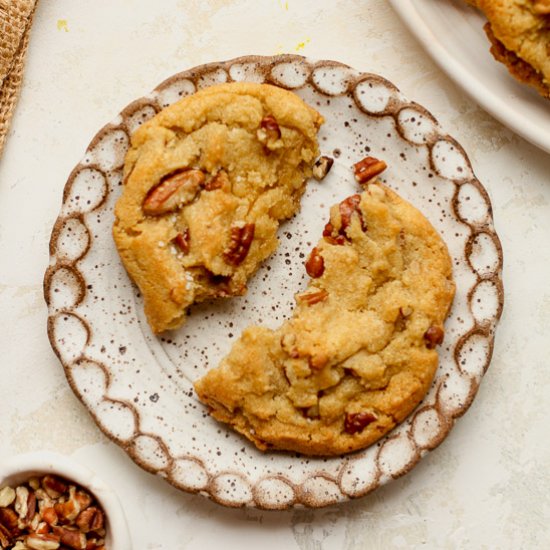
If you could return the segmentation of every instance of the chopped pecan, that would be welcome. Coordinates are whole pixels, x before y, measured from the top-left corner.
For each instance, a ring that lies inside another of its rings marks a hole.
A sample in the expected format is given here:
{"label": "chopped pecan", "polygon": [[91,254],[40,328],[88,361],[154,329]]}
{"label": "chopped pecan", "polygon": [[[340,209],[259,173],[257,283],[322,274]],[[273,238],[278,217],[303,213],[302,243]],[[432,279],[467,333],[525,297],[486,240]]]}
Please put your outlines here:
{"label": "chopped pecan", "polygon": [[268,115],[261,120],[260,125],[257,131],[257,137],[267,151],[266,152],[282,147],[283,143],[280,140],[282,134],[278,123],[274,116]]}
{"label": "chopped pecan", "polygon": [[74,495],[71,492],[71,496],[78,504],[78,506],[81,511],[86,509],[92,504],[92,498],[87,492],[75,490]]}
{"label": "chopped pecan", "polygon": [[66,492],[68,488],[67,484],[57,477],[52,475],[47,475],[42,478],[42,486],[50,498],[55,499],[59,498]]}
{"label": "chopped pecan", "polygon": [[324,271],[324,259],[320,254],[316,246],[312,251],[310,255],[305,264],[306,271],[310,277],[315,278],[321,277]]}
{"label": "chopped pecan", "polygon": [[444,338],[444,331],[442,327],[435,325],[431,325],[426,331],[423,336],[426,343],[426,347],[429,349],[435,349],[435,347],[439,345],[443,342]]}
{"label": "chopped pecan", "polygon": [[16,498],[16,494],[14,489],[8,486],[6,486],[0,490],[0,507],[6,507],[12,504]]}
{"label": "chopped pecan", "polygon": [[255,224],[244,224],[246,225],[231,227],[230,241],[228,246],[223,255],[226,262],[234,266],[240,265],[246,257],[248,253],[254,236],[255,228]]}
{"label": "chopped pecan", "polygon": [[66,527],[54,526],[53,529],[54,534],[58,536],[62,544],[71,548],[75,550],[86,550],[86,536],[81,532],[73,528]]}
{"label": "chopped pecan", "polygon": [[103,528],[104,524],[104,517],[102,512],[97,507],[93,507],[93,506],[88,508],[81,513],[76,520],[76,524],[82,532],[87,533],[91,531],[97,531]]}
{"label": "chopped pecan", "polygon": [[25,539],[25,543],[27,547],[33,550],[57,550],[60,546],[60,537],[56,535],[50,534],[40,534],[34,533],[29,535]]}
{"label": "chopped pecan", "polygon": [[346,238],[342,235],[336,232],[333,226],[330,222],[325,225],[323,232],[323,236],[330,244],[337,245],[342,245],[346,242]]}
{"label": "chopped pecan", "polygon": [[55,504],[54,509],[58,517],[59,523],[67,524],[73,522],[76,518],[80,512],[80,508],[77,502],[72,499],[62,503],[60,502]]}
{"label": "chopped pecan", "polygon": [[328,173],[332,167],[334,160],[333,158],[326,156],[321,156],[315,163],[312,170],[313,176],[316,180],[321,181]]}
{"label": "chopped pecan", "polygon": [[318,291],[299,294],[297,294],[295,298],[298,303],[310,306],[325,300],[328,296],[328,292],[324,289],[319,289]]}
{"label": "chopped pecan", "polygon": [[28,482],[29,486],[35,491],[39,489],[40,487],[40,479],[36,477],[31,477]]}
{"label": "chopped pecan", "polygon": [[273,115],[267,115],[261,120],[260,124],[260,128],[264,130],[268,133],[268,137],[272,137],[277,139],[281,137],[281,131],[279,125],[277,121]]}
{"label": "chopped pecan", "polygon": [[383,161],[372,157],[366,157],[354,165],[355,178],[358,183],[365,184],[380,174],[387,168],[387,164]]}
{"label": "chopped pecan", "polygon": [[357,213],[360,221],[362,230],[364,231],[368,230],[360,208],[361,197],[359,194],[355,194],[342,201],[339,206],[339,210],[341,219],[341,227],[340,231],[343,233],[351,223],[352,214]]}
{"label": "chopped pecan", "polygon": [[55,500],[50,497],[43,488],[40,488],[35,491],[35,495],[38,501],[39,509],[42,510],[45,508],[52,507],[55,501]]}
{"label": "chopped pecan", "polygon": [[[44,521],[40,522],[39,522],[35,530],[36,533],[41,534],[46,534],[50,533],[51,529],[50,525]],[[38,513],[37,516],[39,516]]]}
{"label": "chopped pecan", "polygon": [[2,507],[0,510],[0,524],[7,528],[11,531],[17,529],[18,520],[18,516],[16,512],[10,508]]}
{"label": "chopped pecan", "polygon": [[37,506],[37,502],[36,497],[34,491],[30,491],[28,496],[27,503],[27,513],[24,519],[25,522],[28,523],[34,518],[36,512]]}
{"label": "chopped pecan", "polygon": [[351,435],[362,432],[364,428],[377,419],[376,415],[372,413],[364,411],[365,412],[353,413],[346,413],[344,424],[344,429],[347,433]]}
{"label": "chopped pecan", "polygon": [[194,199],[205,179],[204,173],[200,170],[188,169],[164,177],[159,184],[151,189],[143,203],[143,212],[147,215],[156,216],[168,213],[176,210]]}
{"label": "chopped pecan", "polygon": [[222,170],[203,184],[206,191],[211,191],[219,189],[228,189],[230,186],[230,182],[227,173],[223,170]]}
{"label": "chopped pecan", "polygon": [[9,530],[1,524],[0,525],[0,548],[5,549],[11,546],[13,537],[12,536]]}
{"label": "chopped pecan", "polygon": [[42,512],[42,517],[45,522],[50,525],[56,525],[58,522],[58,517],[56,512],[54,508],[52,507],[47,507],[49,508],[45,508]]}
{"label": "chopped pecan", "polygon": [[[86,536],[81,528],[91,533],[96,544],[89,547],[95,549],[104,548],[105,524],[104,513],[91,494],[77,485],[69,484],[55,476],[48,475],[41,478],[31,478],[24,484],[19,485],[15,490],[0,492],[9,507],[0,507],[0,548],[27,549],[34,550],[67,549],[84,550],[87,546]],[[63,526],[57,524],[62,522]]]}
{"label": "chopped pecan", "polygon": [[28,512],[28,508],[29,496],[30,492],[26,486],[18,486],[16,489],[16,497],[14,505],[14,508],[18,515],[20,520],[23,521],[25,520]]}
{"label": "chopped pecan", "polygon": [[177,234],[173,241],[177,246],[184,254],[188,254],[190,249],[190,236],[189,229],[187,228],[181,233]]}

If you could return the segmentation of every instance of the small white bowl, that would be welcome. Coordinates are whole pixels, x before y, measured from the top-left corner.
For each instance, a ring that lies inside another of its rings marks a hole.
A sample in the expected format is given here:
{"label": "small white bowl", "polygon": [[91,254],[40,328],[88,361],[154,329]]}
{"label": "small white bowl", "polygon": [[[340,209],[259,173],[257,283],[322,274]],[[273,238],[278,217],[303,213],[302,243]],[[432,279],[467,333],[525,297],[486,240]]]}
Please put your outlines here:
{"label": "small white bowl", "polygon": [[83,487],[93,494],[104,510],[106,521],[106,549],[111,550],[132,550],[131,539],[125,517],[118,498],[111,488],[94,473],[86,467],[74,461],[63,455],[46,451],[39,451],[13,457],[5,460],[0,461],[0,487],[7,485],[14,487],[21,483],[28,481],[30,477],[48,474],[55,474]]}

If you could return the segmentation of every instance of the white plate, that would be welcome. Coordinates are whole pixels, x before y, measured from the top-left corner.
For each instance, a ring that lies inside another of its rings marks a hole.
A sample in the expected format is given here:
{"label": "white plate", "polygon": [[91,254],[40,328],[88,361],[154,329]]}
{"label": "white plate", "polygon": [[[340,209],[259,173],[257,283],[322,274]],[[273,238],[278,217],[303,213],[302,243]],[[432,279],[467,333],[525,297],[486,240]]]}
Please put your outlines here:
{"label": "white plate", "polygon": [[[427,451],[436,447],[471,404],[491,357],[495,327],[502,310],[501,248],[493,227],[489,197],[474,175],[466,154],[423,107],[404,98],[393,84],[376,75],[361,73],[336,62],[307,60],[299,56],[249,57],[193,68],[161,84],[153,93],[134,102],[97,134],[66,184],[62,210],[53,230],[50,246],[51,260],[43,285],[49,309],[48,334],[72,387],[102,430],[143,467],[184,490],[203,494],[225,505],[280,509],[299,504],[317,507],[364,495],[384,483],[409,471]],[[430,391],[423,402],[398,428],[364,451],[330,459],[310,458],[288,453],[262,453],[236,433],[212,419],[194,393],[192,383],[220,361],[242,330],[250,324],[279,325],[291,312],[294,294],[305,286],[304,258],[321,234],[331,205],[358,191],[350,166],[369,152],[387,161],[389,167],[381,179],[422,210],[442,234],[452,255],[457,292],[440,355],[440,364]],[[337,157],[331,171],[322,183],[309,182],[300,213],[281,227],[279,248],[250,282],[247,296],[194,307],[186,324],[180,329],[155,338],[143,316],[141,298],[122,267],[111,236],[114,204],[120,194],[123,162],[131,131],[163,107],[200,88],[231,79],[270,82],[293,90],[327,118],[319,134],[322,153]]]}
{"label": "white plate", "polygon": [[482,107],[509,128],[545,151],[550,152],[550,100],[543,98],[533,89],[516,81],[508,72],[505,66],[495,61],[489,51],[490,45],[482,26],[487,22],[480,13],[466,4],[464,0],[389,0],[403,22],[422,44],[426,51],[452,79]]}

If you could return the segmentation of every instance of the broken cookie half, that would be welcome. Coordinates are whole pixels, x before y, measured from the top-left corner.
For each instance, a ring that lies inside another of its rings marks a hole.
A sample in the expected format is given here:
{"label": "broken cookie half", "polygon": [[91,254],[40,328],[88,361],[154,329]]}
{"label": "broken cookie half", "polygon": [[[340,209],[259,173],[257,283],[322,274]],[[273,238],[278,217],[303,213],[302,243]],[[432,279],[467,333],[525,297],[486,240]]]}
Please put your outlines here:
{"label": "broken cookie half", "polygon": [[162,111],[134,132],[125,162],[123,192],[115,207],[114,240],[126,270],[140,289],[148,322],[156,334],[183,324],[189,305],[209,299],[245,294],[247,280],[276,248],[278,223],[297,212],[304,189],[318,154],[317,133],[324,118],[293,93],[271,85],[248,83],[232,83],[212,86],[183,99]]}
{"label": "broken cookie half", "polygon": [[276,330],[255,326],[247,328],[224,360],[195,384],[196,391],[215,419],[229,424],[261,449],[290,450],[312,455],[336,455],[361,449],[375,442],[405,418],[421,401],[429,388],[438,364],[437,347],[444,339],[444,323],[454,296],[451,261],[443,240],[420,212],[389,189],[370,180],[361,194],[353,195],[332,208],[323,236],[312,251],[305,265],[310,281],[306,290],[296,295],[296,307],[291,318]]}

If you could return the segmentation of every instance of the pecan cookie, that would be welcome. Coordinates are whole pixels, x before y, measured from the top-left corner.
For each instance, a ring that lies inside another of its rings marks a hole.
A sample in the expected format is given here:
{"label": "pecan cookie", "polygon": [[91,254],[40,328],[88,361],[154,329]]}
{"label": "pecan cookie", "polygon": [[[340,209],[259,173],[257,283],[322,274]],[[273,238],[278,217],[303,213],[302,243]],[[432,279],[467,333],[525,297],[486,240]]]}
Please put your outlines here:
{"label": "pecan cookie", "polygon": [[316,134],[323,121],[322,117],[293,93],[273,86],[249,83],[232,83],[209,87],[163,110],[134,133],[125,162],[123,192],[115,207],[114,239],[124,265],[143,295],[146,316],[154,332],[176,328],[184,322],[187,309],[191,304],[213,298],[245,294],[247,280],[277,246],[276,232],[280,221],[290,217],[299,209],[300,199],[318,153]]}
{"label": "pecan cookie", "polygon": [[200,399],[209,406],[213,417],[230,424],[262,450],[271,449],[291,450],[313,455],[332,455],[350,452],[372,444],[405,418],[420,402],[428,390],[438,364],[437,346],[443,342],[443,324],[454,297],[451,262],[446,246],[435,230],[420,212],[389,189],[377,183],[367,183],[364,193],[351,196],[331,209],[330,219],[320,240],[306,261],[305,267],[311,279],[307,290],[296,295],[297,306],[291,318],[276,330],[254,326],[246,329],[223,362],[194,385]]}
{"label": "pecan cookie", "polygon": [[521,81],[535,87],[543,97],[550,98],[550,0],[476,0],[475,5],[486,15],[488,22],[485,29],[491,43],[491,52],[496,59],[506,65],[512,75]]}

